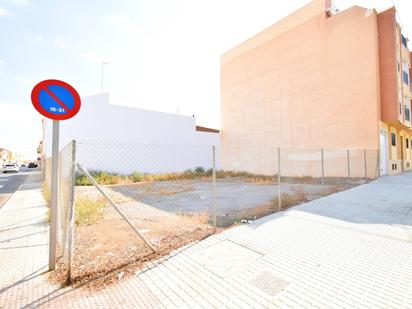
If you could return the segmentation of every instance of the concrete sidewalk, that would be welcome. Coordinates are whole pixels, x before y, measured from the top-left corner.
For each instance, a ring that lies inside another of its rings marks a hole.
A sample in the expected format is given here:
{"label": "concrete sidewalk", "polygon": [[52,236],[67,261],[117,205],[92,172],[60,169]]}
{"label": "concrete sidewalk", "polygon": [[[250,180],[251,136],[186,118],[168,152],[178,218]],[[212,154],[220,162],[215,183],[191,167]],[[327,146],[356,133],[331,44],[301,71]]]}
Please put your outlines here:
{"label": "concrete sidewalk", "polygon": [[49,228],[46,219],[47,208],[38,185],[40,178],[40,172],[29,174],[24,182],[3,207],[0,211],[0,286],[0,290],[5,288],[12,284],[29,278],[37,275],[43,272],[47,271],[48,261],[48,252]]}
{"label": "concrete sidewalk", "polygon": [[49,284],[35,285],[43,276],[21,282],[0,294],[0,307],[92,308],[269,308],[412,308],[412,173],[405,173],[400,175],[382,178],[368,184],[326,197],[256,221],[251,224],[236,227],[180,250],[158,262],[150,264],[135,276],[96,292],[89,290],[85,287],[60,289]]}

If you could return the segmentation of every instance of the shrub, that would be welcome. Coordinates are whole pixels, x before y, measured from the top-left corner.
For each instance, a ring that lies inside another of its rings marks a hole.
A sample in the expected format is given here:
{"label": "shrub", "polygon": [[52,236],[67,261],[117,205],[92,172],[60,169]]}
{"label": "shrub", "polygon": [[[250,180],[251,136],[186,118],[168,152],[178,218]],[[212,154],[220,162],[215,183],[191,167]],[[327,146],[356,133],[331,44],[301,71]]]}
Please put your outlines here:
{"label": "shrub", "polygon": [[91,183],[85,175],[81,174],[76,174],[75,179],[75,185],[80,186],[90,186],[91,184]]}
{"label": "shrub", "polygon": [[194,170],[195,173],[197,174],[201,174],[205,173],[205,169],[204,168],[199,166],[200,167],[196,167]]}
{"label": "shrub", "polygon": [[75,201],[75,223],[77,226],[82,225],[88,225],[96,223],[101,220],[102,216],[102,210],[105,204],[104,199],[93,199],[86,197],[80,198]]}
{"label": "shrub", "polygon": [[92,175],[98,184],[105,185],[110,185],[119,183],[119,181],[123,178],[122,176],[115,173],[103,172],[99,172],[97,173],[98,174]]}
{"label": "shrub", "polygon": [[131,173],[128,177],[133,183],[140,182],[144,179],[144,175],[138,172],[135,172]]}

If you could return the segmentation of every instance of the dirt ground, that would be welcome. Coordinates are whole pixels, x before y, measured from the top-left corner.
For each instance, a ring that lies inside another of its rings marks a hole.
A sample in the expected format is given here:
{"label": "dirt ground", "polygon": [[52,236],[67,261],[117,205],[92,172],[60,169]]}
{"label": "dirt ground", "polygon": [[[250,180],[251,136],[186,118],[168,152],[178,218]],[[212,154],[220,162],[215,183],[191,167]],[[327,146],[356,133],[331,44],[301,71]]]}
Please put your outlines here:
{"label": "dirt ground", "polygon": [[[192,180],[162,181],[133,184],[105,186],[105,190],[116,203],[142,203],[167,212],[177,214],[183,213],[197,215],[207,212],[212,213],[212,201],[211,182],[194,179]],[[239,177],[227,177],[218,180],[216,195],[216,213],[218,226],[227,227],[245,220],[252,220],[274,212],[277,208],[272,201],[277,199],[279,185],[272,179],[264,181]],[[302,177],[304,178],[282,178],[281,194],[294,195],[297,188],[303,190],[305,196],[301,201],[309,201],[331,193],[341,191],[364,182],[361,178],[326,178],[323,187],[319,178]],[[96,198],[100,194],[92,187],[76,187],[76,195]]]}
{"label": "dirt ground", "polygon": [[[214,231],[213,227],[207,224],[208,218],[201,216],[180,216],[161,211],[142,204],[138,207],[135,202],[131,205],[126,203],[119,206],[144,236],[156,249],[155,253],[140,239],[126,221],[117,214],[112,207],[106,206],[103,210],[103,218],[98,224],[79,226],[75,229],[73,262],[72,264],[71,285],[76,286],[87,284],[95,289],[111,283],[119,281],[132,274],[144,266],[146,262],[158,259],[167,255],[174,250],[211,235]],[[51,280],[63,284],[67,276],[67,271],[61,258],[57,270],[51,274]]]}
{"label": "dirt ground", "polygon": [[[174,250],[211,235],[214,231],[211,225],[211,208],[210,183],[192,181],[188,182],[158,182],[151,184],[105,186],[105,190],[118,205],[121,210],[156,249],[156,253],[152,253],[150,249],[135,233],[125,220],[110,206],[106,205],[103,209],[100,220],[93,224],[77,226],[75,230],[71,283],[75,286],[86,284],[96,288],[121,280],[144,266],[146,262],[158,259],[167,255]],[[258,218],[278,211],[277,184],[247,182],[236,179],[224,179],[219,181],[217,196],[217,220],[222,228]],[[358,179],[354,181],[331,181],[322,187],[317,180],[310,179],[300,183],[292,180],[282,183],[282,210],[319,197],[347,189],[362,182]],[[82,197],[95,198],[101,197],[94,187],[76,187],[76,198]],[[51,276],[53,281],[63,283],[67,276],[63,261],[60,259],[59,267]]]}

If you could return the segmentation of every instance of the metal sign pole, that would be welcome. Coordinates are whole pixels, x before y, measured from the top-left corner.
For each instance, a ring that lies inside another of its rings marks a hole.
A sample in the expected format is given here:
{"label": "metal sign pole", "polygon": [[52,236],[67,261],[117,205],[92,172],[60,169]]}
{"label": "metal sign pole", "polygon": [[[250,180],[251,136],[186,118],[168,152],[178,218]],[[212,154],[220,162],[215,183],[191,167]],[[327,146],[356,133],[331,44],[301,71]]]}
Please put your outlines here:
{"label": "metal sign pole", "polygon": [[51,185],[51,194],[50,217],[50,227],[49,250],[49,270],[54,270],[56,263],[56,251],[57,229],[58,207],[58,181],[59,141],[59,121],[53,120],[52,150],[52,162]]}

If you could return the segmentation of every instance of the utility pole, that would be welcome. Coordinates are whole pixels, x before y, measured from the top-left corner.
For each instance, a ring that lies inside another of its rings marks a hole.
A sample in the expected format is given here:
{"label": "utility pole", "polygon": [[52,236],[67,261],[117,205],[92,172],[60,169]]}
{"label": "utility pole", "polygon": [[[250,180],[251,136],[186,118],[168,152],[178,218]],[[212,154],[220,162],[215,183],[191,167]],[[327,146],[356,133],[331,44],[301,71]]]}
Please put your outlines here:
{"label": "utility pole", "polygon": [[104,76],[104,65],[108,64],[106,63],[108,62],[102,62],[101,65],[101,92],[103,92],[103,88]]}

